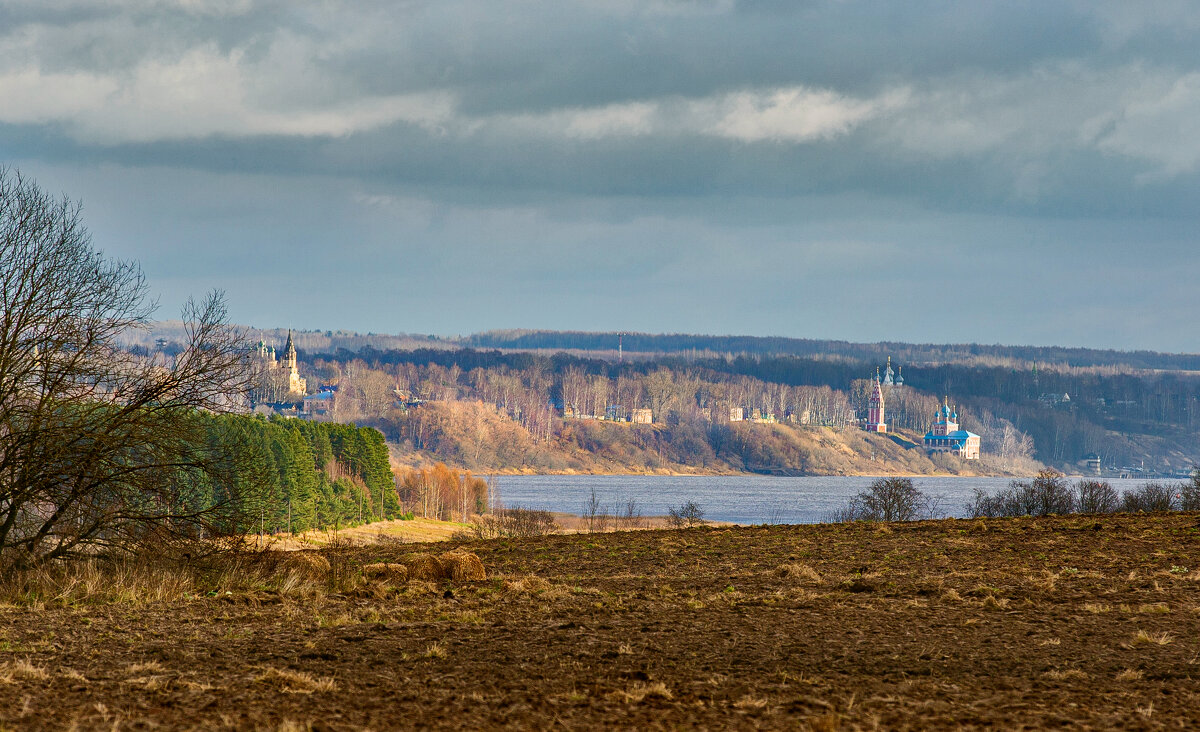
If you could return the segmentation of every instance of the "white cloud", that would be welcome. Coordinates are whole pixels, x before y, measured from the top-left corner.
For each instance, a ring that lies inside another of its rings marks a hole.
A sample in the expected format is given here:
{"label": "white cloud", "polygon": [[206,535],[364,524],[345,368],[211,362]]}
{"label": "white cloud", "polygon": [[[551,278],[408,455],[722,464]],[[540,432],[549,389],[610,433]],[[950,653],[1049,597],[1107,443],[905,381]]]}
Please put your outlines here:
{"label": "white cloud", "polygon": [[906,93],[899,92],[875,100],[862,100],[844,96],[828,90],[814,90],[801,87],[793,87],[760,92],[737,92],[713,101],[694,105],[693,117],[702,118],[710,114],[718,118],[707,132],[747,142],[772,141],[802,142],[833,137],[844,133],[883,110],[903,104]]}
{"label": "white cloud", "polygon": [[1096,137],[1096,145],[1101,150],[1151,162],[1156,169],[1139,177],[1142,182],[1168,178],[1200,169],[1200,73],[1190,73],[1179,77],[1169,84],[1154,84],[1132,92],[1122,105],[1119,112],[1105,119],[1107,130]]}
{"label": "white cloud", "polygon": [[887,107],[873,122],[872,132],[882,142],[906,153],[941,159],[992,156],[1014,176],[1015,194],[1024,199],[1035,198],[1043,179],[1050,173],[1053,159],[1066,153],[1094,151],[1121,155],[1140,162],[1149,169],[1142,179],[1163,179],[1200,169],[1200,75],[1133,63],[1101,70],[1074,64],[1058,64],[1039,67],[1016,77],[970,74],[930,79],[905,98],[905,103]]}
{"label": "white cloud", "polygon": [[493,126],[532,133],[582,139],[647,136],[702,135],[748,142],[770,141],[799,143],[831,138],[848,132],[866,120],[904,103],[906,92],[900,91],[872,99],[860,99],[838,94],[830,90],[794,86],[778,88],[744,90],[699,98],[672,98],[558,110],[541,114],[511,115],[475,120],[473,130]]}
{"label": "white cloud", "polygon": [[117,83],[111,78],[85,72],[57,73],[44,73],[34,67],[0,72],[0,98],[5,102],[0,107],[0,121],[19,124],[37,124],[78,118],[106,105],[108,97],[118,89]]}
{"label": "white cloud", "polygon": [[455,100],[448,94],[436,92],[374,96],[349,94],[333,95],[277,94],[276,87],[294,86],[289,78],[275,77],[269,61],[250,62],[244,50],[222,51],[210,43],[170,59],[148,58],[127,72],[93,73],[88,72],[48,73],[32,67],[0,74],[0,123],[60,123],[79,140],[102,144],[197,138],[214,135],[249,136],[272,134],[304,136],[340,136],[402,121],[434,130],[451,118]]}

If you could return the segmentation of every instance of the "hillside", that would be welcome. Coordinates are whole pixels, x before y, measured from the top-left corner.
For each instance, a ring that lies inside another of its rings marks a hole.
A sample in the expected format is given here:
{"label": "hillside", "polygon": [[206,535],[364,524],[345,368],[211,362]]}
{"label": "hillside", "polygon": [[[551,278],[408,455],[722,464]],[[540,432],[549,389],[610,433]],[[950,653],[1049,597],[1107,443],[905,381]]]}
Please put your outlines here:
{"label": "hillside", "polygon": [[993,461],[965,462],[944,456],[930,458],[919,446],[920,436],[907,430],[895,435],[876,435],[851,428],[836,430],[828,427],[745,423],[731,424],[716,430],[702,430],[690,425],[642,425],[591,420],[567,420],[548,441],[536,441],[528,430],[496,408],[478,401],[424,402],[420,407],[373,422],[398,449],[394,457],[408,466],[439,461],[478,473],[575,473],[598,474],[643,473],[723,474],[747,472],[782,475],[1003,475],[1028,473],[1035,465],[1001,467]]}
{"label": "hillside", "polygon": [[[905,384],[887,393],[889,426],[902,433],[924,433],[943,399],[959,407],[962,428],[979,434],[993,464],[1012,470],[1037,462],[1074,473],[1099,456],[1106,477],[1180,477],[1200,463],[1200,364],[1193,355],[1050,347],[957,345],[863,344],[818,340],[626,334],[623,361],[611,346],[616,334],[509,331],[459,338],[365,335],[331,331],[296,333],[302,372],[312,386],[339,389],[336,420],[370,422],[389,418],[393,407],[427,401],[479,401],[496,406],[527,431],[535,445],[495,445],[496,459],[464,459],[462,454],[441,454],[457,464],[500,469],[605,470],[686,469],[700,471],[775,469],[810,470],[798,457],[762,461],[754,456],[688,454],[645,440],[609,456],[577,454],[560,434],[569,416],[600,417],[650,408],[655,422],[676,432],[685,424],[709,434],[729,409],[775,416],[781,421],[845,429],[865,414],[867,384],[890,361]],[[255,335],[279,345],[287,332],[255,331]],[[417,439],[405,452],[428,451]],[[521,451],[520,459],[504,459],[502,452]],[[464,455],[488,450],[474,444]]]}

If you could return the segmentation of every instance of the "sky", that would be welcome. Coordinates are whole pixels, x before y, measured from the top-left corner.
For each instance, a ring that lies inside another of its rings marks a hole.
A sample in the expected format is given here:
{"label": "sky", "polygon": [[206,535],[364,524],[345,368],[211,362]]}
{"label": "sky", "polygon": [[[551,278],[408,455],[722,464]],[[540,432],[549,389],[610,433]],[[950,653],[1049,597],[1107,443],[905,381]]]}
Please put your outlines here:
{"label": "sky", "polygon": [[1189,2],[990,2],[734,0],[3,0],[0,4],[0,163],[82,203],[94,244],[110,256],[140,261],[166,320],[188,296],[224,289],[233,321],[254,326],[452,335],[504,328],[744,334],[877,341],[1006,343],[1198,352],[1200,300],[1200,5]]}

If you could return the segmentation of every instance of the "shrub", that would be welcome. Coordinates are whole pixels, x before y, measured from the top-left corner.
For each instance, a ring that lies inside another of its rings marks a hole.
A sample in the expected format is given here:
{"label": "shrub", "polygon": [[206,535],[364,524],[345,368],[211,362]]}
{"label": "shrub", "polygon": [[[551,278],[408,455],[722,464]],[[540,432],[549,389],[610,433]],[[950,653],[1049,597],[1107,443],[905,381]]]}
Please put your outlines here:
{"label": "shrub", "polygon": [[1095,514],[1100,513],[1110,513],[1118,510],[1120,503],[1120,498],[1116,490],[1107,482],[1085,479],[1077,482],[1075,487],[1077,510],[1081,513]]}
{"label": "shrub", "polygon": [[548,511],[514,507],[497,510],[491,514],[476,516],[468,530],[469,538],[479,539],[537,537],[553,534],[559,530],[552,514]]}
{"label": "shrub", "polygon": [[1200,467],[1194,469],[1190,480],[1180,485],[1179,490],[1179,509],[1185,511],[1195,511],[1200,510]]}
{"label": "shrub", "polygon": [[882,478],[873,482],[869,488],[853,497],[848,506],[834,513],[834,521],[908,521],[929,517],[934,513],[934,506],[930,498],[916,487],[910,478]]}
{"label": "shrub", "polygon": [[1039,516],[1073,513],[1075,507],[1074,495],[1069,484],[1061,474],[1052,470],[1043,470],[1029,483],[1017,482],[1013,484],[1026,515]]}
{"label": "shrub", "polygon": [[973,517],[996,517],[1029,515],[1036,516],[1072,513],[1075,509],[1075,496],[1069,484],[1061,474],[1051,470],[1042,470],[1031,482],[1012,481],[1009,487],[1001,490],[994,496],[990,496],[980,489],[976,489],[973,501],[966,506]]}
{"label": "shrub", "polygon": [[978,488],[974,489],[974,495],[973,500],[965,506],[969,514],[975,518],[984,517],[991,518],[1011,516],[1019,516],[1024,514],[1023,508],[1018,498],[1016,489],[1012,485],[1000,490],[993,496]]}
{"label": "shrub", "polygon": [[1122,497],[1122,510],[1130,513],[1143,512],[1161,512],[1173,510],[1176,506],[1176,489],[1169,485],[1151,482],[1131,491],[1125,491]]}
{"label": "shrub", "polygon": [[697,504],[693,501],[689,500],[677,508],[673,507],[668,509],[668,524],[673,528],[689,528],[707,523],[704,519],[704,510]]}

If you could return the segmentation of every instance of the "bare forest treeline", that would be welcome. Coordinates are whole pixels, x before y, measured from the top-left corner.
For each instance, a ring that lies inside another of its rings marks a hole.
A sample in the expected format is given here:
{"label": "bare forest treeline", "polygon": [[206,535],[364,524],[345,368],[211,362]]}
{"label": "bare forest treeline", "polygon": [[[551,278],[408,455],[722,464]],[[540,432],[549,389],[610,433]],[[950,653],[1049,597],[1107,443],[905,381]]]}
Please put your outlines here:
{"label": "bare forest treeline", "polygon": [[[858,415],[864,414],[868,380],[852,380],[848,389],[767,381],[746,375],[680,363],[612,363],[559,356],[426,351],[404,359],[399,353],[373,361],[319,356],[306,366],[313,381],[337,387],[327,419],[374,425],[412,462],[440,461],[475,470],[508,469],[611,471],[642,469],[834,474],[889,469],[922,474],[960,470],[951,460],[930,458],[911,444],[884,440],[874,444],[856,430]],[[939,401],[933,395],[906,388],[889,390],[889,412],[896,428],[923,433]],[[989,463],[983,470],[1016,470],[1030,460],[1029,440],[1020,434],[1016,446],[1005,455],[1008,467]],[[1016,431],[1011,424],[986,413],[985,418],[995,431]]]}
{"label": "bare forest treeline", "polygon": [[[1048,346],[1013,346],[978,344],[915,344],[900,342],[854,343],[848,341],[761,336],[717,336],[713,335],[625,333],[620,338],[625,353],[657,356],[676,354],[723,354],[768,357],[789,356],[835,358],[858,362],[875,362],[890,357],[905,363],[925,365],[944,364],[1027,367],[1033,364],[1056,366],[1097,367],[1117,366],[1124,369],[1171,370],[1200,370],[1200,355]],[[479,349],[535,350],[545,352],[616,352],[619,333],[533,330],[496,330],[455,340],[459,345]]]}
{"label": "bare forest treeline", "polygon": [[[446,415],[404,416],[400,403],[483,403],[520,426],[534,444],[525,453],[561,437],[566,424],[571,437],[594,443],[597,431],[576,424],[594,418],[632,418],[636,410],[648,410],[654,424],[686,436],[685,442],[705,441],[715,454],[728,442],[730,410],[742,409],[745,419],[845,429],[863,414],[876,364],[835,357],[762,356],[712,357],[667,356],[621,362],[573,355],[427,348],[414,350],[324,354],[304,358],[313,383],[339,384],[334,419],[369,421],[414,450],[431,450],[431,428]],[[981,434],[984,450],[1002,464],[1033,466],[1033,460],[1075,471],[1086,456],[1099,455],[1106,466],[1142,466],[1165,473],[1187,472],[1200,454],[1200,377],[1186,372],[1135,371],[1114,365],[1031,365],[1026,367],[949,364],[903,365],[906,386],[887,393],[888,419],[893,428],[923,434],[943,398],[958,408],[963,428]],[[460,463],[467,466],[513,465],[502,458],[513,444],[486,445],[478,437],[474,455]],[[678,451],[678,456],[703,467],[708,450]],[[629,449],[660,454],[662,446],[645,440]]]}

